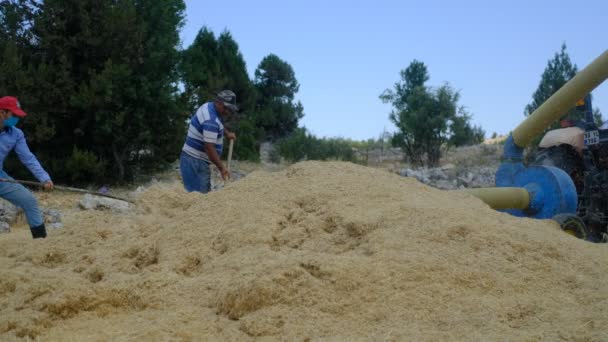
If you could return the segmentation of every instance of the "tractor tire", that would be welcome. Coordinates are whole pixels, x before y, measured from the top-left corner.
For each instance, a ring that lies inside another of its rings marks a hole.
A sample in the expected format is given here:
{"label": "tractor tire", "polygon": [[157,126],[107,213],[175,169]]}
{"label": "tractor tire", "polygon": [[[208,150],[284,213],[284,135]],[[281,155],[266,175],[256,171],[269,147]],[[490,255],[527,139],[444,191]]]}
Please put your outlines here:
{"label": "tractor tire", "polygon": [[589,240],[591,237],[591,233],[590,231],[581,218],[574,214],[556,214],[553,218],[560,226],[563,231],[580,239],[585,240]]}

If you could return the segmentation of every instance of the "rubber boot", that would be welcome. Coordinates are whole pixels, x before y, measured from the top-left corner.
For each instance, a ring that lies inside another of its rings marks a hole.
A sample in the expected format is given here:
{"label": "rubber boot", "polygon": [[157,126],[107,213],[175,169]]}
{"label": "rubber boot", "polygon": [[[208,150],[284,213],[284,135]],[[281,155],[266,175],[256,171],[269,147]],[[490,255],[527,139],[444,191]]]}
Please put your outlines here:
{"label": "rubber boot", "polygon": [[44,224],[41,225],[36,227],[30,227],[33,239],[42,238],[46,238],[47,234],[46,229]]}

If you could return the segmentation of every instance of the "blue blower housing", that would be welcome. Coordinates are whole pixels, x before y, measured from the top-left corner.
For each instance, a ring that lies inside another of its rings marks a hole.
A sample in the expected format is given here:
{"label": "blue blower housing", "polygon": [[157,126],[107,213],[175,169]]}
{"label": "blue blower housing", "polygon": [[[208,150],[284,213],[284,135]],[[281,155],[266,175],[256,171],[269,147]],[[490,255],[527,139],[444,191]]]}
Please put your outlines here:
{"label": "blue blower housing", "polygon": [[574,183],[568,174],[559,168],[548,166],[536,166],[526,167],[523,163],[523,148],[516,145],[511,134],[505,143],[503,161],[496,174],[496,187],[516,187],[525,188],[531,197],[529,207],[523,210],[511,209],[504,211],[516,216],[543,219],[551,218],[559,213],[576,213],[578,197]]}

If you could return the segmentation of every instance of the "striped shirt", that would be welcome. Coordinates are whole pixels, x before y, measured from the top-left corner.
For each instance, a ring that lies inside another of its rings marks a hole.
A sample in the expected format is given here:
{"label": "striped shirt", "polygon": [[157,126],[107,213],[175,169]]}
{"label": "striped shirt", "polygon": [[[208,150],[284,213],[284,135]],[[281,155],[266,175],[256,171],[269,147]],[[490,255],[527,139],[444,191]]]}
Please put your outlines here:
{"label": "striped shirt", "polygon": [[209,102],[202,105],[194,114],[191,118],[185,143],[182,150],[190,156],[204,160],[209,162],[209,158],[205,150],[205,143],[211,143],[215,145],[218,156],[221,156],[223,149],[224,126],[222,118],[218,114],[213,102]]}

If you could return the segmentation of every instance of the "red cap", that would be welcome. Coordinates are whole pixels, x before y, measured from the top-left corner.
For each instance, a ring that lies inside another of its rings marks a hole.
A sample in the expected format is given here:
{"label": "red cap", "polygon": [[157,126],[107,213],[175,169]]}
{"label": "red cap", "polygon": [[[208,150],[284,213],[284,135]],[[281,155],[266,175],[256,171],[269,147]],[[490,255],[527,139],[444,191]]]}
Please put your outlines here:
{"label": "red cap", "polygon": [[11,111],[14,115],[21,117],[23,117],[27,115],[22,109],[21,111],[20,105],[18,101],[15,97],[7,96],[0,98],[0,109],[3,109]]}

